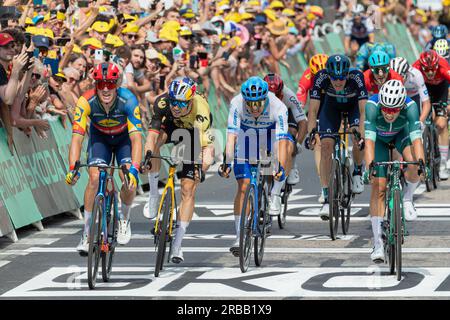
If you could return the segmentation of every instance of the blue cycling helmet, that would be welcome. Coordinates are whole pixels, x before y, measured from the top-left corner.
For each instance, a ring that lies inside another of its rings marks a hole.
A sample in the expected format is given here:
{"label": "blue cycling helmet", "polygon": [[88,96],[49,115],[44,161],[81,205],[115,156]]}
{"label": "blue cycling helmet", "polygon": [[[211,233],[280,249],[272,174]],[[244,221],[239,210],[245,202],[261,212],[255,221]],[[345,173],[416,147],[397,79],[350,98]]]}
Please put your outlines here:
{"label": "blue cycling helmet", "polygon": [[191,78],[187,77],[177,77],[170,83],[168,92],[170,100],[183,101],[187,101],[191,100],[194,96],[196,92],[196,84]]}
{"label": "blue cycling helmet", "polygon": [[434,39],[443,39],[447,37],[448,31],[447,27],[446,26],[441,24],[442,25],[435,26],[432,30],[432,35]]}
{"label": "blue cycling helmet", "polygon": [[259,101],[265,99],[267,96],[269,89],[268,83],[262,79],[256,76],[253,76],[243,83],[241,87],[241,93],[245,101]]}
{"label": "blue cycling helmet", "polygon": [[377,67],[389,65],[390,60],[389,56],[386,52],[382,51],[376,51],[372,53],[369,58],[368,63],[370,67]]}
{"label": "blue cycling helmet", "polygon": [[342,78],[348,75],[350,67],[350,61],[348,57],[344,55],[338,54],[334,55],[330,55],[328,59],[326,65],[326,70],[328,74],[332,77]]}

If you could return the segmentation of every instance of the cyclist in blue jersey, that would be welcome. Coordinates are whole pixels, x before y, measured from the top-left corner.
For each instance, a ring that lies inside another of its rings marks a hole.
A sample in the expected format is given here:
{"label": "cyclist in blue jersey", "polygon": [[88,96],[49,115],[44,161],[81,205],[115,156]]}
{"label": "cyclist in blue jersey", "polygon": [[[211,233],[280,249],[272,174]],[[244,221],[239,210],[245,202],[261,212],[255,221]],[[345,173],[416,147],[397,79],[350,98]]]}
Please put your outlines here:
{"label": "cyclist in blue jersey", "polygon": [[432,39],[427,43],[425,47],[425,51],[433,49],[435,42],[440,39],[446,39],[447,41],[448,29],[445,25],[439,25],[434,27],[433,27],[431,31],[432,35]]}
{"label": "cyclist in blue jersey", "polygon": [[[123,186],[120,193],[121,201],[121,213],[117,240],[119,244],[127,244],[131,239],[130,213],[139,179],[139,166],[142,155],[142,124],[140,118],[140,111],[137,98],[128,89],[116,87],[119,76],[119,68],[113,63],[101,63],[94,68],[93,75],[95,82],[95,89],[85,92],[78,100],[74,118],[72,139],[69,154],[69,171],[66,176],[66,183],[73,186],[81,175],[74,170],[75,164],[80,158],[83,140],[85,135],[88,119],[90,119],[90,131],[88,147],[88,165],[109,165],[114,151],[118,165],[127,164],[128,172],[129,186]],[[98,188],[99,176],[99,168],[89,168],[89,180],[85,191],[84,204],[85,225],[81,240],[77,248],[81,255],[87,254],[89,242],[88,238],[94,199]],[[120,171],[122,182],[124,177]]]}
{"label": "cyclist in blue jersey", "polygon": [[396,58],[396,50],[394,45],[388,42],[379,43],[375,43],[367,42],[360,48],[357,54],[356,59],[356,67],[364,72],[369,69],[368,61],[371,54],[376,51],[382,51],[388,54],[390,59]]}
{"label": "cyclist in blue jersey", "polygon": [[[321,109],[319,119],[319,131],[337,132],[341,126],[342,116],[342,112],[348,112],[349,126],[354,128],[359,132],[363,132],[364,114],[364,107],[368,98],[368,94],[364,82],[364,77],[361,71],[354,69],[350,69],[350,62],[349,58],[343,55],[333,55],[329,57],[326,65],[326,69],[320,71],[315,75],[313,88],[310,92],[310,104],[308,116],[308,128],[309,136],[306,142],[307,147],[314,148],[318,134],[315,133],[317,114],[322,96],[324,98]],[[334,148],[334,136],[326,134],[320,134],[321,144],[320,178],[322,186],[325,202],[319,215],[324,220],[328,219],[329,210],[328,193],[329,180],[331,169],[332,155]],[[354,141],[353,156],[355,164],[353,175],[353,192],[358,193],[363,192],[364,188],[362,180],[362,166],[363,154],[359,148],[363,149],[364,139],[358,141]]]}

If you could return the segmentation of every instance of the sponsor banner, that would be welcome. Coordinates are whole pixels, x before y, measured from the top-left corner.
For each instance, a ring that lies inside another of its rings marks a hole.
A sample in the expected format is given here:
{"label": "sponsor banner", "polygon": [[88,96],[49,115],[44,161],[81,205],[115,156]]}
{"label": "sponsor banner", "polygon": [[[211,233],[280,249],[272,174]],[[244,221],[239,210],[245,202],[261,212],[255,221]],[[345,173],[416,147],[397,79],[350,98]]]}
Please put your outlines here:
{"label": "sponsor banner", "polygon": [[[26,175],[23,167],[17,154],[11,155],[7,143],[6,135],[4,129],[0,127],[0,207],[0,222],[2,234],[6,234],[13,231],[9,229],[12,227],[8,221],[10,218],[15,229],[22,227],[41,220],[42,217],[38,208],[33,200],[33,196],[29,186],[29,180],[33,178]],[[4,216],[6,211],[10,217]]]}
{"label": "sponsor banner", "polygon": [[295,298],[309,297],[314,298],[328,297],[351,298],[361,298],[422,297],[450,297],[450,268],[403,268],[401,281],[397,281],[396,275],[390,275],[387,267],[380,267],[376,265],[366,267],[310,268],[253,268],[244,274],[237,268],[183,267],[167,267],[158,279],[153,276],[153,271],[146,267],[115,267],[109,283],[97,282],[96,290],[88,290],[86,266],[74,266],[67,267],[54,267],[2,295],[2,297],[113,297],[167,297],[237,299],[244,298],[259,298],[274,299],[290,297]]}
{"label": "sponsor banner", "polygon": [[29,137],[15,127],[13,131],[15,147],[18,155],[18,159],[22,167],[24,172],[36,204],[43,217],[47,217],[64,212],[73,210],[79,208],[79,204],[73,192],[72,188],[65,183],[65,164],[60,154],[52,130],[47,131],[48,139],[39,138],[33,129],[31,136]]}

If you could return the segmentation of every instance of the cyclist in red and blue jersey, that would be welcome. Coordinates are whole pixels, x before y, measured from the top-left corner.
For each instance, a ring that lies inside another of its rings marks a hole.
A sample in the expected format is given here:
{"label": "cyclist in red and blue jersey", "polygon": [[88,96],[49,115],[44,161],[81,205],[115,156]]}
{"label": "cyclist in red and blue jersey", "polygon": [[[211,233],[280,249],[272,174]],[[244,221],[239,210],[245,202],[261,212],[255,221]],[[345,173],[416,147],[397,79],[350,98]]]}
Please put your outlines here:
{"label": "cyclist in red and blue jersey", "polygon": [[[308,128],[309,136],[306,142],[306,146],[313,149],[317,139],[315,131],[317,114],[322,96],[324,96],[319,118],[319,131],[337,132],[341,126],[342,116],[342,112],[348,112],[349,126],[355,128],[359,133],[364,131],[358,128],[364,124],[364,109],[368,96],[364,81],[364,77],[362,72],[356,69],[350,69],[350,59],[344,55],[333,55],[328,58],[326,65],[326,69],[319,71],[314,78],[314,84],[313,88],[310,92],[310,107],[308,115]],[[335,139],[333,135],[325,134],[321,134],[320,139],[321,147],[320,178],[324,196],[325,202],[319,214],[323,220],[327,220],[329,212],[328,194],[329,176],[330,178],[332,155],[334,148]],[[362,177],[362,167],[363,153],[356,147],[352,149],[355,163],[353,175],[353,192],[358,193],[363,192],[364,188]],[[363,138],[359,141],[354,141],[354,145],[358,144],[359,147],[363,148]]]}
{"label": "cyclist in red and blue jersey", "polygon": [[[93,77],[95,81],[95,89],[85,92],[78,100],[74,118],[72,140],[69,155],[69,171],[66,176],[66,182],[71,185],[75,185],[80,175],[74,170],[75,162],[80,159],[81,149],[87,126],[88,118],[90,119],[88,151],[88,165],[107,165],[111,163],[113,152],[119,165],[126,164],[129,171],[128,177],[130,182],[128,186],[123,186],[120,195],[122,203],[117,242],[123,245],[128,243],[131,237],[130,216],[131,207],[133,202],[138,181],[139,164],[142,156],[142,126],[140,118],[140,112],[137,97],[127,89],[117,87],[117,82],[119,78],[119,68],[113,63],[103,63],[96,66],[93,72]],[[86,188],[84,204],[85,224],[81,240],[76,249],[83,255],[87,253],[89,241],[88,237],[94,199],[98,188],[99,174],[98,168],[89,168],[89,180]],[[120,173],[122,181],[124,177]]]}

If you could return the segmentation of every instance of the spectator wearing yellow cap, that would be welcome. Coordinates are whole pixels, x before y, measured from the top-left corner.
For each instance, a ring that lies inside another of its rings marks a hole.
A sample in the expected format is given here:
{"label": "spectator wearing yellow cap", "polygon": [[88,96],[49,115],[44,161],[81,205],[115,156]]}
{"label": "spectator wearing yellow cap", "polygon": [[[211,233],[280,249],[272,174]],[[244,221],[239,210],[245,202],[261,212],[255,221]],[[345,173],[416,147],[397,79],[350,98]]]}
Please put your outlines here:
{"label": "spectator wearing yellow cap", "polygon": [[135,45],[139,38],[139,27],[133,23],[127,23],[124,28],[121,32],[121,38],[124,43],[129,46]]}
{"label": "spectator wearing yellow cap", "polygon": [[[269,6],[269,10],[267,11],[270,11],[274,13],[275,19],[283,18],[282,17],[282,12],[285,8],[285,7],[282,1],[274,0],[276,1],[272,1]],[[269,16],[268,14],[269,18],[272,18]]]}
{"label": "spectator wearing yellow cap", "polygon": [[179,32],[179,36],[178,41],[179,39],[178,45],[182,50],[186,52],[189,51],[190,48],[192,43],[193,38],[193,34],[190,28],[186,26],[182,26]]}
{"label": "spectator wearing yellow cap", "polygon": [[94,22],[89,31],[89,36],[98,40],[103,43],[105,42],[107,36],[111,29],[110,24],[104,21],[97,21],[95,22]]}
{"label": "spectator wearing yellow cap", "polygon": [[87,61],[88,65],[93,65],[93,60],[96,48],[97,49],[102,49],[103,45],[102,44],[98,39],[94,38],[88,38],[81,43],[81,47],[83,54]]}

